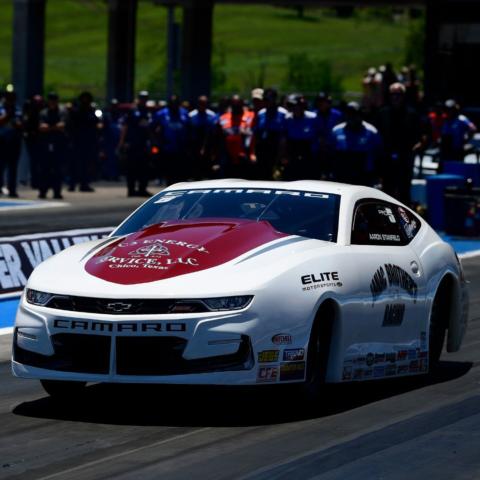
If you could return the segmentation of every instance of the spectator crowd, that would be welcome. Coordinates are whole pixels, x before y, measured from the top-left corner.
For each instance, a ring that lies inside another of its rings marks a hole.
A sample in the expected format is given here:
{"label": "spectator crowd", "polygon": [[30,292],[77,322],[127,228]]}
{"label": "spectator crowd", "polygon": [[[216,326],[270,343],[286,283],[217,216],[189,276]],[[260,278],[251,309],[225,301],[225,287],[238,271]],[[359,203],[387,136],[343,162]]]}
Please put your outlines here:
{"label": "spectator crowd", "polygon": [[4,92],[0,107],[0,193],[17,198],[17,171],[22,145],[28,153],[31,184],[43,199],[51,189],[54,198],[61,199],[63,183],[71,191],[94,192],[90,182],[97,179],[117,180],[125,176],[128,196],[150,196],[147,187],[151,180],[168,184],[186,180],[231,177],[271,180],[323,179],[378,187],[408,204],[415,156],[434,144],[440,148],[440,160],[463,160],[466,144],[476,131],[474,124],[461,112],[457,103],[450,98],[427,109],[421,102],[419,82],[414,68],[404,68],[398,75],[389,64],[378,69],[370,68],[363,79],[363,98],[361,102],[339,102],[335,107],[328,93],[320,92],[310,104],[303,94],[295,93],[280,97],[275,89],[253,89],[248,103],[238,95],[223,99],[213,108],[206,96],[201,96],[192,107],[173,94],[167,102],[151,100],[147,91],[140,91],[134,105],[123,105],[114,99],[101,111],[89,92],[82,92],[74,103],[61,105],[57,94],[51,91],[46,98],[36,94],[19,110],[13,88]]}

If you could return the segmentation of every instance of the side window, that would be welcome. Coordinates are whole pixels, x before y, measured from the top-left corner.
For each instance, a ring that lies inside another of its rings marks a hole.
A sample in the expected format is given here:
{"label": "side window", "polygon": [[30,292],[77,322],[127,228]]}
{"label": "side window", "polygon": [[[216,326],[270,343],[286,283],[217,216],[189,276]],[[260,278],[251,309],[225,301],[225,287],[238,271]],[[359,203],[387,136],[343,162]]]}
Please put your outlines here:
{"label": "side window", "polygon": [[397,213],[397,217],[400,224],[405,237],[406,237],[408,243],[414,238],[420,229],[421,225],[420,221],[410,212],[404,208],[400,206],[395,206]]}
{"label": "side window", "polygon": [[398,246],[405,245],[409,242],[407,242],[399,220],[399,213],[395,212],[396,206],[384,202],[372,200],[357,204],[353,221],[351,243],[359,245],[371,245]]}

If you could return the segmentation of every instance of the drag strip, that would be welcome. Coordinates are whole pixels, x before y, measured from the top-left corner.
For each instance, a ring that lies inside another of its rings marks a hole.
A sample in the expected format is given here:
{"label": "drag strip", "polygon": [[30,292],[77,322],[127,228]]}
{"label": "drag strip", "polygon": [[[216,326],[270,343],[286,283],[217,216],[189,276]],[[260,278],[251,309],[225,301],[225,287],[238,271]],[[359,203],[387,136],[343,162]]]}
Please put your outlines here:
{"label": "drag strip", "polygon": [[303,404],[297,389],[286,386],[255,388],[227,388],[139,386],[98,384],[88,387],[84,395],[66,403],[58,403],[46,396],[37,382],[15,379],[9,373],[8,352],[11,335],[0,336],[0,478],[45,479],[154,479],[293,479],[423,479],[429,476],[439,479],[480,478],[480,348],[480,258],[465,258],[463,262],[471,287],[471,321],[462,350],[455,354],[444,354],[440,370],[430,377],[408,378],[363,384],[330,386],[325,389],[323,402],[313,406]]}

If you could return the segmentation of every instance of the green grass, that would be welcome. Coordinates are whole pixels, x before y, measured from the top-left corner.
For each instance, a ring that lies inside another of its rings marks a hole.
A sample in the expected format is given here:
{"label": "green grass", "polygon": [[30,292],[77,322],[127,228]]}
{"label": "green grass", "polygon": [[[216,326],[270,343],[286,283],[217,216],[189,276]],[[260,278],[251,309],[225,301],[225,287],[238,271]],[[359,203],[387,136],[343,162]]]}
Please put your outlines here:
{"label": "green grass", "polygon": [[[308,10],[304,19],[298,18],[292,10],[261,5],[253,6],[225,5],[215,7],[214,28],[214,61],[217,70],[226,75],[226,82],[217,88],[217,94],[233,91],[247,92],[263,76],[264,84],[283,87],[289,55],[304,52],[313,60],[330,60],[335,73],[342,76],[344,90],[349,91],[361,91],[360,78],[367,67],[391,61],[397,67],[402,64],[405,54],[405,41],[409,27],[409,20],[389,22],[361,12],[353,19],[339,19],[322,9]],[[57,89],[63,97],[72,97],[84,89],[91,89],[98,98],[105,95],[107,31],[107,8],[104,0],[47,0],[46,74],[45,89]],[[140,1],[137,29],[137,68],[136,87],[163,92],[165,83],[166,10],[147,1]],[[10,81],[12,8],[12,0],[0,0],[0,85]],[[177,8],[177,16],[180,21],[181,11]]]}

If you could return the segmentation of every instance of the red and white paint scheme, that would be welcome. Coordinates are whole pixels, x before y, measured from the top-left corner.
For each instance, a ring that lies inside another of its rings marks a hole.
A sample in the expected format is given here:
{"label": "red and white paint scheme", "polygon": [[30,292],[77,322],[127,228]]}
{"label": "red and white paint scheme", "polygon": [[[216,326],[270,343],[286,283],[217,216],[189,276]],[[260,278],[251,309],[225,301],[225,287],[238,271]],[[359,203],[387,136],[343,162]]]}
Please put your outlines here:
{"label": "red and white paint scheme", "polygon": [[30,277],[16,317],[12,363],[14,376],[41,380],[47,391],[52,394],[75,391],[87,382],[113,382],[230,385],[303,383],[309,391],[318,391],[325,382],[358,381],[427,373],[437,364],[446,338],[446,351],[459,350],[466,328],[469,301],[462,268],[452,248],[410,209],[380,191],[364,187],[317,181],[259,182],[229,179],[173,185],[144,203],[106,239],[73,246],[41,263]]}

